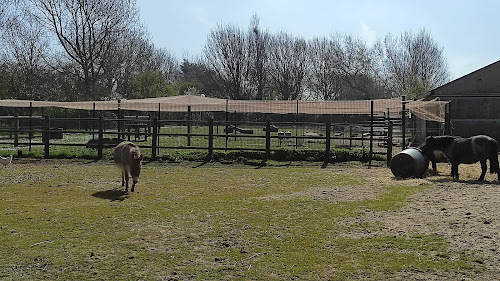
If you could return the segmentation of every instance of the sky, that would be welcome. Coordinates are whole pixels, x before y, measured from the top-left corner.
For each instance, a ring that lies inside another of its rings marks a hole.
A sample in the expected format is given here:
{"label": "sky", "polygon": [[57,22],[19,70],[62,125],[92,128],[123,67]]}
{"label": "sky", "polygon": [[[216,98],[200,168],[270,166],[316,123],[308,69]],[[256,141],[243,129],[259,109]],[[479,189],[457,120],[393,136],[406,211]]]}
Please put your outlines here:
{"label": "sky", "polygon": [[261,29],[274,33],[283,32],[306,39],[317,37],[330,36],[336,33],[345,33],[363,38],[369,44],[390,34],[397,36],[404,32],[410,31],[416,33],[422,29],[426,29],[441,48],[450,68],[452,78],[456,79],[490,64],[500,60],[500,15],[500,1],[493,0],[479,1],[448,0],[388,1],[377,0],[369,1],[349,0],[345,1],[331,0],[148,0],[137,0],[141,21],[146,27],[155,46],[166,49],[180,59],[201,56],[208,34],[219,25],[234,25],[244,30],[248,28],[251,18],[255,15],[259,16]]}

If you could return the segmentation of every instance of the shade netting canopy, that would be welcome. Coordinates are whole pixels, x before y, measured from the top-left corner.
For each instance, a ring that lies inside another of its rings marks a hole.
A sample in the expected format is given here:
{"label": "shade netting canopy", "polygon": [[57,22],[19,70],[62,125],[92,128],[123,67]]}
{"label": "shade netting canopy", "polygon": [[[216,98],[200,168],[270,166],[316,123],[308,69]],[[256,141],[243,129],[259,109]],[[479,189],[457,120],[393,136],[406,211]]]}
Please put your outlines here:
{"label": "shade netting canopy", "polygon": [[88,110],[121,110],[164,112],[217,112],[252,113],[295,114],[368,115],[372,114],[372,102],[373,104],[373,114],[380,115],[388,113],[392,116],[401,116],[403,102],[410,112],[421,119],[441,122],[445,122],[445,107],[448,102],[435,100],[427,101],[403,101],[399,99],[357,100],[327,101],[267,100],[235,100],[211,98],[200,96],[186,95],[179,96],[139,99],[106,101],[89,101],[67,102],[43,101],[15,100],[0,100],[0,106],[5,107],[53,107]]}

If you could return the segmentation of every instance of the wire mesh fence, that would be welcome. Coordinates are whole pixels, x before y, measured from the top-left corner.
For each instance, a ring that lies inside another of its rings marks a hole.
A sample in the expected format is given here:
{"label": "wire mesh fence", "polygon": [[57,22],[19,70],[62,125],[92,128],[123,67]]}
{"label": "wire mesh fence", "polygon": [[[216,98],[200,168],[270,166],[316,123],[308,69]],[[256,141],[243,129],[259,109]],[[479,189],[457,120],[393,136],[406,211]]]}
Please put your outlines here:
{"label": "wire mesh fence", "polygon": [[45,157],[53,156],[101,158],[111,154],[110,150],[123,140],[133,141],[143,148],[149,157],[163,157],[178,150],[226,151],[239,150],[256,151],[297,150],[308,150],[325,151],[338,148],[356,150],[365,150],[368,154],[370,141],[378,144],[372,152],[384,154],[387,147],[387,125],[375,124],[372,130],[376,133],[371,137],[370,128],[364,124],[338,124],[311,122],[259,122],[227,121],[174,120],[140,119],[68,118],[19,117],[0,117],[2,123],[0,148],[10,152],[15,149],[20,153],[37,152]]}
{"label": "wire mesh fence", "polygon": [[[334,149],[358,150],[375,155],[379,154],[388,157],[409,145],[415,145],[427,135],[441,134],[445,128],[444,103],[396,100],[358,101],[342,102],[280,101],[237,101],[217,103],[210,99],[211,103],[171,104],[156,100],[149,102],[86,102],[83,110],[76,104],[66,104],[62,107],[56,107],[52,104],[45,107],[31,102],[9,107],[4,103],[0,110],[0,149],[9,152],[16,150],[20,153],[34,153],[42,151],[45,156],[62,154],[71,157],[105,157],[120,140],[131,140],[147,150],[150,157],[164,157],[178,150],[221,151],[243,150],[252,151],[305,150],[328,151]],[[68,147],[73,147],[72,151],[68,152]]]}

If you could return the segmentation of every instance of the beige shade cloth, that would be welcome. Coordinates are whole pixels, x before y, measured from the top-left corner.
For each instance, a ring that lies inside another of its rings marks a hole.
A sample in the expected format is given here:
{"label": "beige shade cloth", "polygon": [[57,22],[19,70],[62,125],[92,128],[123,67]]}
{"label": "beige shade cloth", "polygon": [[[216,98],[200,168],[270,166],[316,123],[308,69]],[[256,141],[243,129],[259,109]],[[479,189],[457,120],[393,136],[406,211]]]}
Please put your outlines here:
{"label": "beige shade cloth", "polygon": [[431,101],[412,101],[407,103],[407,108],[411,113],[415,115],[421,119],[426,120],[436,121],[444,123],[445,121],[446,104],[450,102],[444,101],[433,100]]}
{"label": "beige shade cloth", "polygon": [[[115,110],[119,108],[124,110],[145,111],[180,112],[187,112],[189,108],[193,112],[225,112],[250,113],[301,114],[325,114],[348,115],[371,114],[371,100],[329,101],[263,100],[230,100],[204,97],[200,96],[187,95],[185,96],[178,96],[143,99],[104,101],[62,102],[15,100],[0,100],[0,106],[8,107],[51,107],[90,110]],[[436,100],[428,101],[405,101],[406,109],[416,116],[422,119],[441,122],[445,122],[445,105],[449,102]],[[400,116],[402,108],[402,99],[381,99],[373,101],[373,114],[378,115],[384,115],[388,113],[392,116]]]}
{"label": "beige shade cloth", "polygon": [[196,112],[211,112],[226,111],[226,100],[199,96],[186,95],[184,96],[178,96],[153,98],[126,100],[121,100],[120,107],[121,109],[143,111],[158,111],[158,110],[166,112],[188,112],[188,105],[191,111]]}
{"label": "beige shade cloth", "polygon": [[10,100],[0,100],[0,106],[5,107],[32,107],[36,108],[47,107],[54,107],[74,109],[91,110],[117,110],[118,101],[100,101],[92,102],[94,101],[74,102],[65,102],[43,101],[15,100],[8,99]]}

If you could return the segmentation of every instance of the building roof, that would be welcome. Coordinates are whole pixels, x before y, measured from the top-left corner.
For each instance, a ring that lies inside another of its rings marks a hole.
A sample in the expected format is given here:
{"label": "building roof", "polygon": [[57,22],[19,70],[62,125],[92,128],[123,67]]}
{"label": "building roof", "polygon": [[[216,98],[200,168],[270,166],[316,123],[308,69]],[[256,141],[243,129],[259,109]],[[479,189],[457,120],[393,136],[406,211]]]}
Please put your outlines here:
{"label": "building roof", "polygon": [[500,96],[500,60],[461,77],[430,91],[426,99],[429,100],[438,97],[443,98],[447,97],[468,96],[476,97],[485,96]]}

